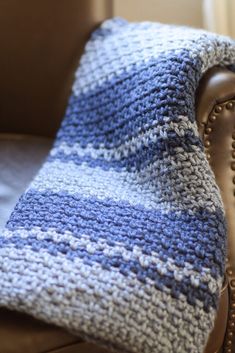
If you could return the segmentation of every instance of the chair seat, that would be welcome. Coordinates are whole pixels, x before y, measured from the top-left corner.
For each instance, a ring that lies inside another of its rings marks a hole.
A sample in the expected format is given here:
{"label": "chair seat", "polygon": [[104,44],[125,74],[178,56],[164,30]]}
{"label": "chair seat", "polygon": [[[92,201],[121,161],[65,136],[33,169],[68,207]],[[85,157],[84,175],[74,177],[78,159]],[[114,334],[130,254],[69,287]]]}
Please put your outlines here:
{"label": "chair seat", "polygon": [[0,178],[0,229],[4,226],[19,197],[24,191],[42,164],[52,144],[52,140],[50,139],[27,135],[9,134],[0,134],[0,171],[1,169]]}
{"label": "chair seat", "polygon": [[[0,229],[3,228],[18,199],[27,187],[41,166],[52,144],[52,139],[27,135],[9,134],[0,134],[0,201]],[[49,352],[58,353],[106,353],[108,352],[92,344],[85,343],[80,339],[53,325],[50,325],[25,314],[9,310],[4,308],[0,308],[0,353],[45,353]]]}

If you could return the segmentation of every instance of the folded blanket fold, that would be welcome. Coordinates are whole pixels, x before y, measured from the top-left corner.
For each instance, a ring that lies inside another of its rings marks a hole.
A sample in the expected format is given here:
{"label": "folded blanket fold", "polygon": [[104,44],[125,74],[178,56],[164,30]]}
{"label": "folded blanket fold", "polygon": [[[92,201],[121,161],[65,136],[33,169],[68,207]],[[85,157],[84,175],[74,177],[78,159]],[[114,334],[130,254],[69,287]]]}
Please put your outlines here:
{"label": "folded blanket fold", "polygon": [[216,65],[226,66],[235,63],[235,42],[228,38],[189,28],[150,23],[129,23],[119,18],[105,21],[90,37],[79,65],[65,116],[47,160],[16,206],[0,238],[0,305],[25,312],[45,321],[58,325],[80,336],[123,352],[149,353],[157,352],[198,353],[203,351],[213,325],[223,278],[226,252],[226,230],[223,206],[217,185],[205,156],[195,120],[195,93],[200,79],[205,71]]}

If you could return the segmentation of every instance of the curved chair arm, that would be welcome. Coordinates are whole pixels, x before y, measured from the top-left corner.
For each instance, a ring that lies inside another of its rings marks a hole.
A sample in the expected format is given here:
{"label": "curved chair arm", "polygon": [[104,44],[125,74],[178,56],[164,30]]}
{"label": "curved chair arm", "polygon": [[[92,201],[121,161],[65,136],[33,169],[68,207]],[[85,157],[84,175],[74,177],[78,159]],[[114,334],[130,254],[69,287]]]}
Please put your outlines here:
{"label": "curved chair arm", "polygon": [[[220,189],[225,209],[228,228],[228,245],[226,271],[226,283],[221,295],[220,305],[214,329],[208,342],[205,353],[210,353],[223,352],[230,353],[235,352],[235,73],[219,66],[208,71],[204,76],[200,83],[196,97],[196,112],[199,132],[204,143],[206,154],[216,178],[217,183]],[[228,301],[226,306],[226,292],[228,295]],[[223,326],[226,321],[226,327]]]}

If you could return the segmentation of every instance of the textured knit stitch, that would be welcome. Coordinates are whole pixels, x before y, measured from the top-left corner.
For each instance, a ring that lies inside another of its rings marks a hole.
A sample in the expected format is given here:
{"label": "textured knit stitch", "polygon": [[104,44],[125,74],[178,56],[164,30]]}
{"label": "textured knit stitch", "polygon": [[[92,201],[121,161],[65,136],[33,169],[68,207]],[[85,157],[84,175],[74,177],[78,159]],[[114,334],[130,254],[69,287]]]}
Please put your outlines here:
{"label": "textured knit stitch", "polygon": [[213,325],[223,278],[226,250],[226,231],[223,206],[213,174],[206,159],[195,121],[195,93],[200,79],[205,71],[216,65],[228,66],[235,63],[235,43],[228,38],[194,29],[150,23],[128,23],[120,18],[104,22],[93,34],[86,47],[78,69],[66,113],[52,150],[41,170],[18,202],[0,238],[0,305],[28,313],[38,318],[65,328],[83,337],[124,352],[149,353],[198,353],[203,351]]}

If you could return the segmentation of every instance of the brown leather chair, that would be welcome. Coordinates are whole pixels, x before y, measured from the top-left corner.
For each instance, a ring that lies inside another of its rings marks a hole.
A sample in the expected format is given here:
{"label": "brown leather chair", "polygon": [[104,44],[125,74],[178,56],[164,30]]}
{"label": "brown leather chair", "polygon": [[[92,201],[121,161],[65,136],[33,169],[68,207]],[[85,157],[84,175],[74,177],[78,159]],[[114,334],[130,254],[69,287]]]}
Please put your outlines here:
{"label": "brown leather chair", "polygon": [[219,347],[224,347],[220,352],[235,353],[235,215],[235,113],[235,73],[232,72],[225,68],[216,67],[208,71],[202,79],[197,92],[196,99],[196,110],[199,132],[203,140],[208,160],[215,174],[216,180],[220,189],[225,208],[228,231],[227,262],[224,287],[221,294],[220,305],[215,326],[208,343],[206,353],[219,352]]}
{"label": "brown leather chair", "polygon": [[[17,165],[22,164],[22,157],[26,161],[25,150],[32,153],[28,153],[27,167],[28,175],[24,176],[22,184],[26,184],[39,167],[51,144],[52,139],[63,116],[75,70],[85,42],[93,28],[105,18],[112,16],[111,0],[68,0],[33,1],[2,0],[0,4],[0,37],[1,49],[0,64],[1,70],[0,99],[0,157],[9,153],[9,146],[12,146],[11,154]],[[205,144],[208,158],[214,171],[221,190],[226,209],[229,229],[228,259],[227,272],[221,296],[215,327],[208,342],[205,353],[225,352],[230,353],[235,352],[235,235],[235,219],[233,215],[235,208],[234,192],[235,188],[235,135],[233,131],[235,124],[235,75],[225,69],[217,68],[208,72],[202,80],[197,93],[197,115],[200,132]],[[0,308],[0,353],[105,353],[103,349],[87,343],[57,327],[39,321],[27,315]],[[16,164],[7,166],[13,175]],[[21,155],[16,156],[15,150],[20,151]],[[20,194],[19,188],[13,192]]]}

